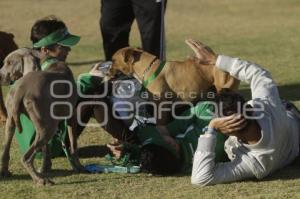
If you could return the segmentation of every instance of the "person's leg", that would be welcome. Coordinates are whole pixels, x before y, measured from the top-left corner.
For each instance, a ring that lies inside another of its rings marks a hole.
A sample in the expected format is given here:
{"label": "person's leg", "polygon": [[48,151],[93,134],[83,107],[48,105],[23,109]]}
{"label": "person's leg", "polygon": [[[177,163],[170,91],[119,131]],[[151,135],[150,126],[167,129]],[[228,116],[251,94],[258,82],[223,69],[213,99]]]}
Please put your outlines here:
{"label": "person's leg", "polygon": [[106,60],[111,60],[112,55],[119,49],[124,47],[129,46],[129,35],[132,23],[134,19],[133,11],[131,4],[129,0],[101,0],[101,10],[100,27],[102,35],[103,42],[103,46]]}
{"label": "person's leg", "polygon": [[[103,106],[96,106],[94,109],[94,116],[98,123],[102,124],[103,129],[113,137],[119,140],[124,141],[130,142],[131,140],[132,132],[130,132],[128,127],[125,123],[124,121],[114,117],[112,104],[107,99],[102,101],[107,104],[107,107],[106,112],[103,108]],[[106,121],[106,122],[103,121],[107,120]]]}
{"label": "person's leg", "polygon": [[143,50],[144,50],[155,55],[159,57],[160,51],[160,45],[161,23],[161,10],[161,3],[157,3],[156,0],[131,0],[133,5],[134,14],[137,21],[141,36]]}

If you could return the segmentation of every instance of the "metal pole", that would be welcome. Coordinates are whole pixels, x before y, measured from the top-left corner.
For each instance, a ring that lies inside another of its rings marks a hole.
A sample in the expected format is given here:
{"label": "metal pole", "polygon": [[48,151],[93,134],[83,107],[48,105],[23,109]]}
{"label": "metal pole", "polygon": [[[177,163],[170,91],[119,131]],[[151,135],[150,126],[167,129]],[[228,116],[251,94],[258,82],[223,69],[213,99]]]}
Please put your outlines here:
{"label": "metal pole", "polygon": [[161,4],[161,16],[160,33],[160,54],[159,58],[163,61],[167,60],[166,59],[166,48],[165,41],[166,43],[165,38],[165,26],[164,22],[165,6],[165,0],[156,0],[156,2]]}

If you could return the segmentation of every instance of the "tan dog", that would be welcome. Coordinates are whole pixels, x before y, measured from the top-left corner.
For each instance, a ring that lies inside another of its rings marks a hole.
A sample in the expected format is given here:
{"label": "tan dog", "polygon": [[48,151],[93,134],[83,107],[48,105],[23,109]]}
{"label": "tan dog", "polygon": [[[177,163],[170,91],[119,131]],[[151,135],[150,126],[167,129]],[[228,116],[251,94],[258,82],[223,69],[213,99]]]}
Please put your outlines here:
{"label": "tan dog", "polygon": [[[239,81],[228,74],[229,73],[224,72],[213,66],[204,65],[196,62],[194,59],[188,59],[184,61],[173,61],[167,62],[161,72],[153,82],[151,82],[147,88],[152,94],[159,96],[164,97],[164,93],[169,92],[176,93],[172,95],[179,98],[183,101],[187,101],[194,102],[200,100],[203,96],[202,92],[206,91],[213,86],[215,86],[217,91],[221,90],[223,88],[229,88],[235,90],[239,87]],[[127,47],[117,51],[113,56],[112,60],[113,62],[109,75],[114,76],[118,70],[127,75],[132,75],[141,82],[145,80],[157,69],[161,62],[157,57],[140,49]]]}
{"label": "tan dog", "polygon": [[[14,40],[14,36],[13,34],[0,31],[0,68],[2,68],[5,57],[10,53],[18,48],[18,47]],[[6,114],[6,110],[4,104],[3,96],[2,91],[2,87],[0,87],[0,119],[1,121],[5,121],[7,116]]]}
{"label": "tan dog", "polygon": [[[188,59],[184,61],[167,61],[162,70],[152,82],[148,84],[147,90],[155,96],[160,98],[161,101],[169,100],[170,101],[178,101],[195,102],[209,98],[208,90],[213,86],[215,86],[217,92],[224,88],[229,88],[233,90],[237,89],[239,85],[239,81],[231,76],[227,73],[220,70],[215,66],[198,63],[195,59]],[[162,61],[155,56],[140,49],[127,47],[117,51],[113,56],[112,59],[113,64],[109,72],[109,76],[114,76],[119,70],[126,75],[132,75],[142,83],[157,70]]]}
{"label": "tan dog", "polygon": [[[36,129],[36,135],[33,143],[23,157],[22,162],[24,166],[36,183],[44,185],[49,184],[54,184],[48,178],[44,177],[37,173],[33,163],[35,153],[41,151],[43,152],[44,158],[43,167],[48,164],[45,161],[49,160],[47,150],[47,143],[57,131],[59,122],[63,119],[53,117],[53,114],[58,117],[62,117],[70,115],[75,116],[72,114],[77,101],[77,96],[76,87],[72,72],[63,62],[58,62],[53,64],[45,71],[31,72],[17,81],[13,88],[9,91],[6,105],[7,105],[8,118],[6,123],[4,151],[2,157],[2,165],[1,172],[2,176],[9,176],[10,174],[8,169],[9,159],[9,150],[16,126],[21,133],[21,127],[19,119],[20,114],[23,113],[27,115],[32,121]],[[76,140],[74,135],[72,129],[69,129],[69,135],[71,148],[71,153],[74,157],[75,163],[78,168],[82,168],[73,150],[72,149],[76,149]],[[69,119],[69,125],[74,127],[74,117]],[[55,95],[65,95],[64,99],[57,97],[51,94],[51,89]],[[52,84],[56,81],[67,81],[70,83],[64,83]],[[59,103],[56,105],[53,103]]]}

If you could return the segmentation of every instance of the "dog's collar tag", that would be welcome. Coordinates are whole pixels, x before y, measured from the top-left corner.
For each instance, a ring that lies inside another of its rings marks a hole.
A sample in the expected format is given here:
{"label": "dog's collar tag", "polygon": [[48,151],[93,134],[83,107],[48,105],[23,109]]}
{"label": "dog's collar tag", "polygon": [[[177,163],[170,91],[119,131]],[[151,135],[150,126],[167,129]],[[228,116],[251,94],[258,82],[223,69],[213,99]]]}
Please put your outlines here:
{"label": "dog's collar tag", "polygon": [[162,61],[159,66],[154,73],[149,76],[144,82],[143,80],[143,85],[146,89],[150,83],[156,79],[156,78],[162,70],[164,68],[166,61]]}

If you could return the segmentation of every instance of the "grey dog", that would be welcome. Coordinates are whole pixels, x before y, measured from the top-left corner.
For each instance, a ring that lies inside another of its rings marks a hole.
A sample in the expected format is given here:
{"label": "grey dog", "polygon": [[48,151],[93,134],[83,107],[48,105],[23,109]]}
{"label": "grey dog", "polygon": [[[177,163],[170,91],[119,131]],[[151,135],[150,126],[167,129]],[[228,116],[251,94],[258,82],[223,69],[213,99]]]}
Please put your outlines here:
{"label": "grey dog", "polygon": [[[11,143],[16,126],[21,133],[22,130],[19,119],[21,113],[26,114],[32,121],[36,129],[36,134],[35,139],[29,149],[24,155],[22,159],[22,163],[33,179],[36,183],[44,185],[50,185],[54,183],[47,178],[39,174],[33,166],[34,156],[36,152],[42,151],[44,156],[42,169],[42,173],[46,170],[49,163],[49,155],[47,147],[47,143],[57,131],[59,122],[64,118],[68,118],[68,133],[70,140],[71,155],[74,157],[76,167],[82,169],[82,167],[76,155],[77,142],[73,132],[75,124],[75,115],[73,111],[77,101],[77,95],[75,81],[72,72],[64,62],[58,62],[49,66],[48,71],[42,71],[30,72],[23,76],[24,70],[21,66],[13,68],[9,68],[9,66],[4,66],[0,72],[1,76],[1,82],[6,82],[9,80],[14,80],[20,78],[10,90],[7,97],[6,104],[8,118],[6,122],[4,151],[2,157],[1,176],[7,176],[11,175],[8,169],[9,161],[9,152]],[[13,65],[11,62],[7,64]],[[35,67],[31,69],[37,70]]]}

